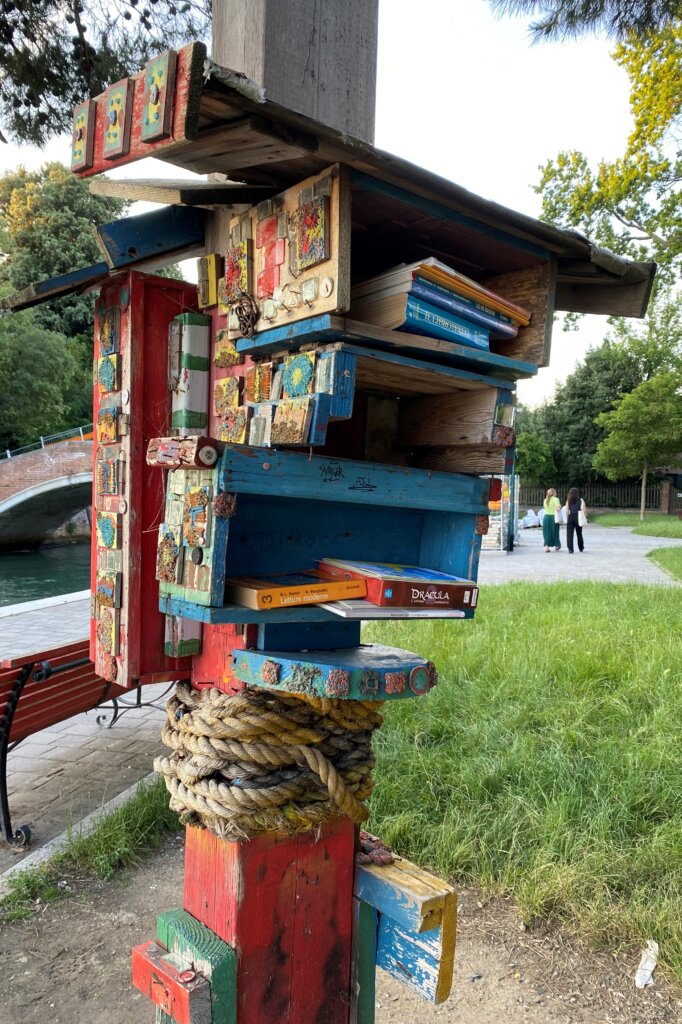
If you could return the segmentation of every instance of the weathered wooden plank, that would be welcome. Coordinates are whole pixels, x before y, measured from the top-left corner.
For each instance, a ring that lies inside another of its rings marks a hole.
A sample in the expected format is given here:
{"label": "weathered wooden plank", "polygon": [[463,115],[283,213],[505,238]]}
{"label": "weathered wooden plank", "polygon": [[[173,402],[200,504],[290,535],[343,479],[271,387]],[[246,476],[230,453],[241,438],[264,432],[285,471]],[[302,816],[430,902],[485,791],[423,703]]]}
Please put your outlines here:
{"label": "weathered wooden plank", "polygon": [[93,179],[89,184],[89,191],[96,195],[120,198],[130,201],[142,201],[173,205],[199,206],[209,208],[217,206],[228,206],[249,207],[263,200],[276,195],[279,190],[276,186],[258,185],[248,185],[236,182],[223,182],[186,179],[172,180],[158,179],[113,179],[102,177]]}
{"label": "weathered wooden plank", "polygon": [[95,229],[95,237],[109,267],[116,268],[127,266],[132,262],[149,260],[176,252],[183,253],[203,249],[204,245],[206,214],[205,210],[180,207],[169,207],[164,209],[108,223]]}
{"label": "weathered wooden plank", "polygon": [[157,939],[160,944],[190,964],[191,968],[209,981],[212,1017],[211,1024],[236,1024],[236,993],[237,952],[199,921],[182,909],[163,912],[157,920]]}
{"label": "weathered wooden plank", "polygon": [[[128,151],[116,157],[106,156],[106,133],[110,126],[107,91],[93,100],[92,128],[94,135],[94,152],[90,160],[72,165],[72,171],[81,177],[90,176],[130,162],[150,156],[159,156],[164,151],[194,138],[198,131],[200,99],[207,48],[201,43],[191,43],[177,51],[174,79],[167,91],[162,83],[159,90],[159,108],[170,113],[167,137],[144,138],[145,131],[149,132],[149,126],[145,124],[145,107],[149,98],[148,82],[149,66],[127,80],[128,89],[133,91],[133,102],[130,120],[130,139]],[[175,61],[176,55],[170,51],[169,69]],[[163,58],[156,58],[157,64]]]}
{"label": "weathered wooden plank", "polygon": [[13,293],[0,299],[0,308],[5,310],[18,311],[28,308],[54,298],[71,294],[97,286],[105,279],[109,272],[109,266],[105,261],[82,269],[64,274],[30,285],[18,292]]}
{"label": "weathered wooden plank", "polygon": [[237,341],[237,350],[245,354],[258,355],[286,349],[297,348],[309,342],[329,342],[338,340],[404,354],[417,354],[426,361],[431,361],[448,366],[456,366],[509,380],[534,376],[537,371],[537,365],[491,352],[439,339],[396,331],[365,324],[342,317],[322,314],[281,327],[259,332],[250,338],[243,338]]}
{"label": "weathered wooden plank", "polygon": [[134,985],[177,1024],[212,1024],[210,986],[207,979],[193,971],[190,964],[174,954],[168,952],[153,940],[132,949],[132,980]]}
{"label": "weathered wooden plank", "polygon": [[378,928],[378,916],[376,910],[368,904],[354,898],[353,907],[352,960],[349,1024],[374,1024],[375,1017],[376,961],[376,952]]}
{"label": "weathered wooden plank", "polygon": [[237,1024],[347,1024],[352,914],[352,896],[355,829],[350,818],[335,818],[311,832],[293,836],[267,832],[244,842],[226,842],[201,829],[188,827],[186,841],[184,909],[238,951],[237,986]]}
{"label": "weathered wooden plank", "polygon": [[448,883],[403,858],[397,858],[392,864],[384,865],[365,864],[356,866],[353,896],[367,903],[406,931],[418,933],[430,931],[442,923],[444,910],[450,905],[448,901],[455,891]]}
{"label": "weathered wooden plank", "polygon": [[497,390],[489,389],[485,391],[478,391],[401,401],[398,431],[398,439],[400,444],[409,448],[434,445],[447,446],[490,445],[497,401]]}
{"label": "weathered wooden plank", "polygon": [[534,267],[486,279],[483,284],[531,312],[530,326],[520,329],[517,338],[503,343],[491,339],[491,349],[519,360],[527,360],[539,367],[549,365],[557,272],[557,260],[553,259]]}
{"label": "weathered wooden plank", "polygon": [[426,695],[438,680],[434,664],[419,656],[396,648],[373,644],[348,649],[298,652],[298,657],[292,652],[243,650],[233,654],[233,674],[246,683],[305,695],[360,700],[392,700]]}
{"label": "weathered wooden plank", "polygon": [[421,469],[447,473],[464,474],[501,474],[505,472],[509,449],[497,446],[481,445],[472,446],[439,447],[423,448],[412,456],[412,462]]}
{"label": "weathered wooden plank", "polygon": [[451,990],[454,965],[456,930],[456,895],[452,893],[445,897],[441,924],[436,928],[426,932],[418,933],[405,930],[389,917],[380,913],[377,947],[377,965],[410,988],[427,1001],[438,1004],[446,1000]]}
{"label": "weathered wooden plank", "polygon": [[358,646],[360,642],[361,623],[357,620],[347,621],[334,616],[335,621],[326,623],[314,622],[287,624],[274,622],[258,624],[257,650],[301,651],[309,649],[316,650],[332,650],[340,648],[353,648]]}
{"label": "weathered wooden plank", "polygon": [[449,473],[437,474],[411,468],[313,456],[293,452],[263,451],[244,446],[226,445],[219,464],[220,488],[226,492],[261,494],[305,500],[350,503],[364,505],[465,512],[477,515],[487,512],[487,483],[473,478]]}

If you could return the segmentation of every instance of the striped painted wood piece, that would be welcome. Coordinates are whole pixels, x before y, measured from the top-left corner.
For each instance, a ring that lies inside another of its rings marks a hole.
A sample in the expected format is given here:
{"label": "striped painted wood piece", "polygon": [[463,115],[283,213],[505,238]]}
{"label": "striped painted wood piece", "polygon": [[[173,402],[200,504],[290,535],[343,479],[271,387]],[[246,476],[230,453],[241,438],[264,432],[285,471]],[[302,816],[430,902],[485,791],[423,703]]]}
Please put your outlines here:
{"label": "striped painted wood piece", "polygon": [[190,914],[180,908],[162,913],[157,920],[157,941],[170,952],[179,956],[190,964],[192,969],[210,981],[212,1024],[236,1024],[236,989],[237,953],[232,947]]}
{"label": "striped painted wood piece", "polygon": [[298,657],[294,652],[241,650],[233,654],[232,670],[235,677],[248,684],[311,696],[361,700],[392,700],[426,695],[437,682],[437,673],[433,663],[416,654],[378,644],[346,649],[298,652]]}
{"label": "striped painted wood piece", "polygon": [[397,858],[393,863],[386,865],[365,864],[356,866],[354,882],[354,895],[394,921],[401,928],[418,933],[430,931],[440,925],[450,897],[455,895],[455,889],[443,880],[403,858]]}

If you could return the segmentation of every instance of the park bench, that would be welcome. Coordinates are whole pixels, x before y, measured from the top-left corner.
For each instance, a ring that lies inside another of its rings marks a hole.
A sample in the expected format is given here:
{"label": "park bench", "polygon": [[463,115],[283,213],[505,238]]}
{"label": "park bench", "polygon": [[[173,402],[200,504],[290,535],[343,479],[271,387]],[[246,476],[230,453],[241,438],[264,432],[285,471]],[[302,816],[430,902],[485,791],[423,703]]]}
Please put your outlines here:
{"label": "park bench", "polygon": [[106,681],[97,675],[89,656],[89,639],[85,637],[76,642],[33,653],[3,659],[0,665],[0,815],[3,832],[7,843],[17,848],[25,847],[30,840],[30,829],[28,825],[12,828],[7,787],[7,754],[25,738],[80,713],[97,707],[109,698],[114,700],[114,721],[118,713],[117,697],[126,691],[121,687]]}

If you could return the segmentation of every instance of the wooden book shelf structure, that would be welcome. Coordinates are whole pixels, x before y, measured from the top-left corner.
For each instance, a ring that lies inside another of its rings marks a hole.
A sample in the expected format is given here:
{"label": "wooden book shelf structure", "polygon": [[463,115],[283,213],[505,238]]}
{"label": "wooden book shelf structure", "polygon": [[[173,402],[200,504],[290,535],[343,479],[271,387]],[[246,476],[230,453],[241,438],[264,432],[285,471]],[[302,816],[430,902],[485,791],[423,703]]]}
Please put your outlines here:
{"label": "wooden book shelf structure", "polygon": [[[269,101],[254,83],[208,61],[199,43],[157,57],[145,70],[77,107],[71,166],[99,194],[167,204],[159,213],[100,227],[104,262],[3,300],[14,310],[55,295],[98,287],[95,347],[95,446],[91,656],[101,677],[122,688],[169,677],[190,680],[195,691],[294,693],[307,700],[382,701],[427,695],[436,680],[435,665],[416,654],[360,642],[360,624],[318,604],[256,610],[224,599],[228,578],[311,571],[322,557],[418,566],[475,581],[482,535],[486,533],[490,476],[513,472],[515,382],[547,365],[555,310],[643,316],[655,267],[616,258],[580,236],[518,214]],[[236,843],[188,826],[184,908],[161,916],[156,939],[134,953],[134,981],[157,1005],[157,1022],[370,1024],[374,1019],[374,966],[380,964],[434,1002],[447,998],[453,971],[456,900],[451,888],[402,860],[387,867],[354,867],[355,825],[344,814],[297,836],[270,832]],[[416,329],[393,330],[354,318],[352,288],[392,268],[433,257],[528,311],[531,320],[512,339],[477,347]],[[112,181],[97,174],[150,155],[190,171],[227,175],[227,181]],[[199,253],[199,287],[139,272],[192,251]],[[362,618],[380,617],[368,602]]]}

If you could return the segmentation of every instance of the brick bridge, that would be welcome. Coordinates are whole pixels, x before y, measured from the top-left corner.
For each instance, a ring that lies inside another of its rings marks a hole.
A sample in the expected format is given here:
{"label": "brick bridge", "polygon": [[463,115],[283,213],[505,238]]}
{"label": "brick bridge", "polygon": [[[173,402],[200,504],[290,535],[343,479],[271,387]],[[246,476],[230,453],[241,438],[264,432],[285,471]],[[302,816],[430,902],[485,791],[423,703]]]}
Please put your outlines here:
{"label": "brick bridge", "polygon": [[92,475],[92,440],[71,440],[0,460],[0,550],[18,549],[39,546],[48,534],[91,503]]}

